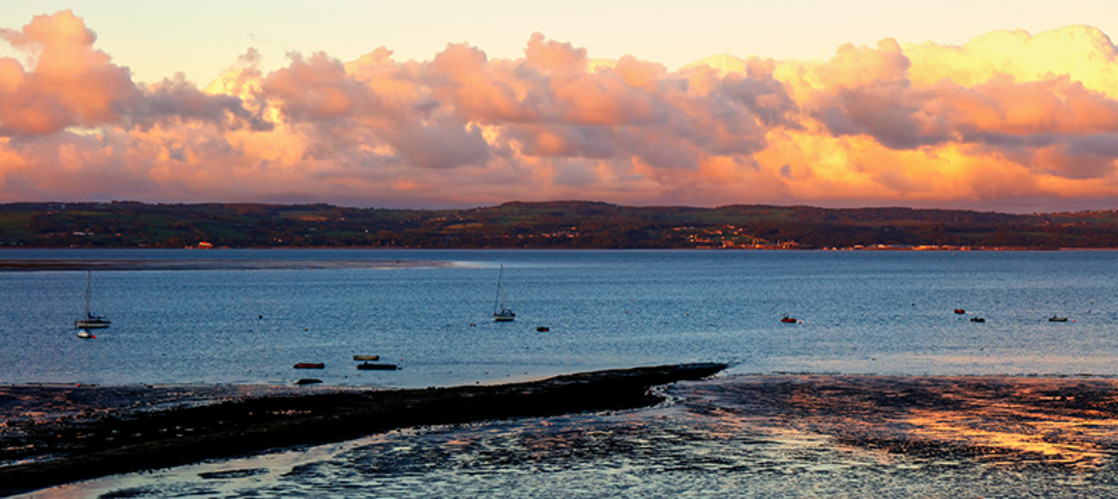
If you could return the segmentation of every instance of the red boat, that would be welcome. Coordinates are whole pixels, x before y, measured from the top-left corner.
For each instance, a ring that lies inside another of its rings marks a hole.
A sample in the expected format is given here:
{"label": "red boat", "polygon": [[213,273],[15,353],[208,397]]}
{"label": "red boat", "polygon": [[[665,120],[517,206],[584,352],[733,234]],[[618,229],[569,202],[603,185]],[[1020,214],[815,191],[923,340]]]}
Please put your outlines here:
{"label": "red boat", "polygon": [[325,367],[324,363],[306,363],[300,362],[302,363],[296,363],[293,367],[296,369],[322,369]]}
{"label": "red boat", "polygon": [[954,313],[960,315],[965,314],[965,310],[961,308],[956,308],[955,310],[954,308]]}
{"label": "red boat", "polygon": [[782,323],[797,323],[797,319],[787,316],[789,315],[785,315],[781,320]]}

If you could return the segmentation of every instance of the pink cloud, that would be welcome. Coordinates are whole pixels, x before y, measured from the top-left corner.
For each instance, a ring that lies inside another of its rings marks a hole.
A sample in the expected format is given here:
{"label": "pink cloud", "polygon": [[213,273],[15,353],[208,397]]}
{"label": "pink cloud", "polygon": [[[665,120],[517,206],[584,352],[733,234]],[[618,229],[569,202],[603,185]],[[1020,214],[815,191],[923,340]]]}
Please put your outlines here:
{"label": "pink cloud", "polygon": [[269,75],[263,82],[263,90],[268,96],[277,100],[280,110],[292,121],[323,121],[348,118],[356,114],[372,111],[371,103],[365,98],[369,96],[361,84],[348,76],[343,63],[319,51],[306,60],[300,54],[291,54],[291,63]]}
{"label": "pink cloud", "polygon": [[450,44],[428,61],[396,61],[384,46],[346,63],[325,53],[292,54],[284,66],[268,73],[259,70],[259,56],[251,47],[224,73],[203,88],[177,74],[143,87],[95,46],[97,37],[70,11],[35,18],[20,30],[0,29],[0,38],[23,57],[0,59],[0,200],[119,198],[148,200],[319,201],[344,203],[440,206],[570,198],[641,204],[815,203],[819,204],[996,203],[1025,199],[1118,199],[1118,103],[1112,95],[1118,72],[1114,57],[1081,58],[1075,67],[1051,62],[1052,71],[1040,75],[1010,64],[1021,54],[1045,54],[1044,47],[1106,55],[1097,29],[1063,29],[1058,36],[1015,33],[983,36],[965,46],[907,45],[886,39],[874,47],[843,45],[826,61],[793,62],[723,55],[675,72],[630,54],[612,62],[589,58],[590,50],[532,33],[520,58],[495,59],[467,43]]}
{"label": "pink cloud", "polygon": [[180,75],[166,79],[149,89],[138,88],[132,81],[128,69],[113,64],[109,55],[92,47],[97,37],[72,11],[64,11],[48,16],[37,16],[20,31],[0,28],[0,39],[28,56],[29,68],[13,58],[0,58],[0,135],[45,135],[60,132],[71,126],[94,128],[104,126],[151,126],[154,120],[200,119],[233,126],[246,122],[258,127],[268,126],[243,109],[237,97],[205,95]]}
{"label": "pink cloud", "polygon": [[97,37],[69,10],[49,16],[37,16],[19,32],[9,29],[0,30],[0,37],[14,48],[30,54],[35,63],[29,72],[11,58],[2,59],[0,88],[5,91],[0,97],[0,134],[48,134],[72,125],[93,126],[119,119],[119,108],[128,106],[131,101],[139,97],[139,91],[132,83],[127,69],[112,64],[108,55],[91,47]]}

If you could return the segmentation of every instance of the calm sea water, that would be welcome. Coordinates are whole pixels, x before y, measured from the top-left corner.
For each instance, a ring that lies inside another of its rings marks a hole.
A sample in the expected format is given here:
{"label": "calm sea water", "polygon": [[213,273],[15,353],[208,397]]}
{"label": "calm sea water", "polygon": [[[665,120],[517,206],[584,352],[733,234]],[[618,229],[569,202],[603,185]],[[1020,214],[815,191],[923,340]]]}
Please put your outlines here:
{"label": "calm sea water", "polygon": [[[0,272],[0,383],[289,383],[309,373],[331,384],[409,387],[496,382],[568,372],[652,364],[709,361],[732,363],[734,373],[812,372],[900,374],[1118,374],[1118,251],[1038,252],[510,251],[152,250],[12,250],[0,252],[0,259],[137,260],[199,261],[188,270],[100,270],[93,273],[93,310],[114,321],[93,340],[78,340],[71,324],[84,310],[85,271]],[[492,322],[499,266],[504,265],[505,303],[519,314],[515,323]],[[353,354],[377,354],[403,368],[393,372],[357,372]],[[272,270],[227,269],[229,261],[283,262]],[[294,371],[296,362],[325,362],[323,371]],[[1070,317],[1066,324],[1046,321],[1052,314]],[[794,316],[800,324],[780,324],[783,314]],[[977,314],[987,322],[969,322]]]}
{"label": "calm sea water", "polygon": [[[645,410],[410,429],[337,444],[108,478],[51,489],[53,495],[129,497],[303,495],[580,497],[619,496],[892,496],[897,497],[1102,496],[1118,487],[1116,421],[1063,413],[1037,416],[1031,409],[984,402],[989,393],[1006,393],[1000,382],[970,394],[941,377],[961,375],[1062,376],[1109,379],[1118,374],[1118,252],[422,251],[0,251],[3,259],[196,260],[185,270],[102,270],[93,273],[93,309],[114,321],[96,340],[78,340],[70,324],[82,312],[86,274],[80,271],[0,272],[0,383],[287,383],[311,375],[332,384],[407,387],[501,382],[576,371],[698,361],[731,362],[733,369],[714,380],[668,387],[673,403]],[[947,400],[975,400],[972,412],[920,405],[889,410],[889,398],[930,384],[940,384]],[[825,380],[821,392],[805,378],[778,373],[890,374],[892,381],[863,380],[882,408],[865,408],[858,391]],[[497,274],[503,264],[507,305],[519,314],[513,323],[492,323]],[[353,354],[378,354],[403,368],[392,372],[357,372]],[[882,441],[940,449],[964,448],[960,453],[932,454],[874,447]],[[273,261],[272,270],[232,270],[229,262],[254,262]],[[758,405],[758,394],[789,390],[789,399]],[[322,371],[295,371],[295,362],[325,362]],[[1052,314],[1069,317],[1068,323],[1047,322]],[[786,313],[801,323],[779,323]]]}

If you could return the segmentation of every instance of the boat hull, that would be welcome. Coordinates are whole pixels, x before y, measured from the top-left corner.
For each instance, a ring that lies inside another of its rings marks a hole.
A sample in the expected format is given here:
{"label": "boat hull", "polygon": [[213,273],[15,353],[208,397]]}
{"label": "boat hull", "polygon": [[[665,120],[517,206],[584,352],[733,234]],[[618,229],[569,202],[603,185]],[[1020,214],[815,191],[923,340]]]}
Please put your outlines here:
{"label": "boat hull", "polygon": [[500,268],[498,279],[497,291],[494,303],[494,311],[493,316],[495,322],[510,322],[514,320],[516,314],[509,309],[505,308],[501,298],[502,298],[502,290],[503,264]]}
{"label": "boat hull", "polygon": [[356,366],[358,370],[396,370],[399,368],[394,364],[373,363],[365,362]]}
{"label": "boat hull", "polygon": [[111,325],[111,321],[105,320],[79,320],[74,322],[74,327],[80,329],[100,329],[107,328]]}

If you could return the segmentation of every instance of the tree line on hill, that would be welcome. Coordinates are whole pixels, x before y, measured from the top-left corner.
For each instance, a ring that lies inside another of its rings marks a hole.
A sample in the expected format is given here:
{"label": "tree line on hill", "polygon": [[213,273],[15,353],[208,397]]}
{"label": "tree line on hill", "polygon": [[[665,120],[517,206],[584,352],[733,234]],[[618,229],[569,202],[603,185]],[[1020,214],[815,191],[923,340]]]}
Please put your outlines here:
{"label": "tree line on hill", "polygon": [[239,247],[500,248],[865,248],[952,247],[1048,249],[1061,248],[1118,248],[1118,210],[1023,215],[962,210],[891,208],[832,209],[802,206],[734,205],[715,208],[673,207],[632,207],[585,201],[511,202],[496,206],[457,210],[414,210],[341,207],[324,204],[284,205],[230,203],[172,204],[117,201],[106,203],[0,203],[0,245],[7,247]]}

